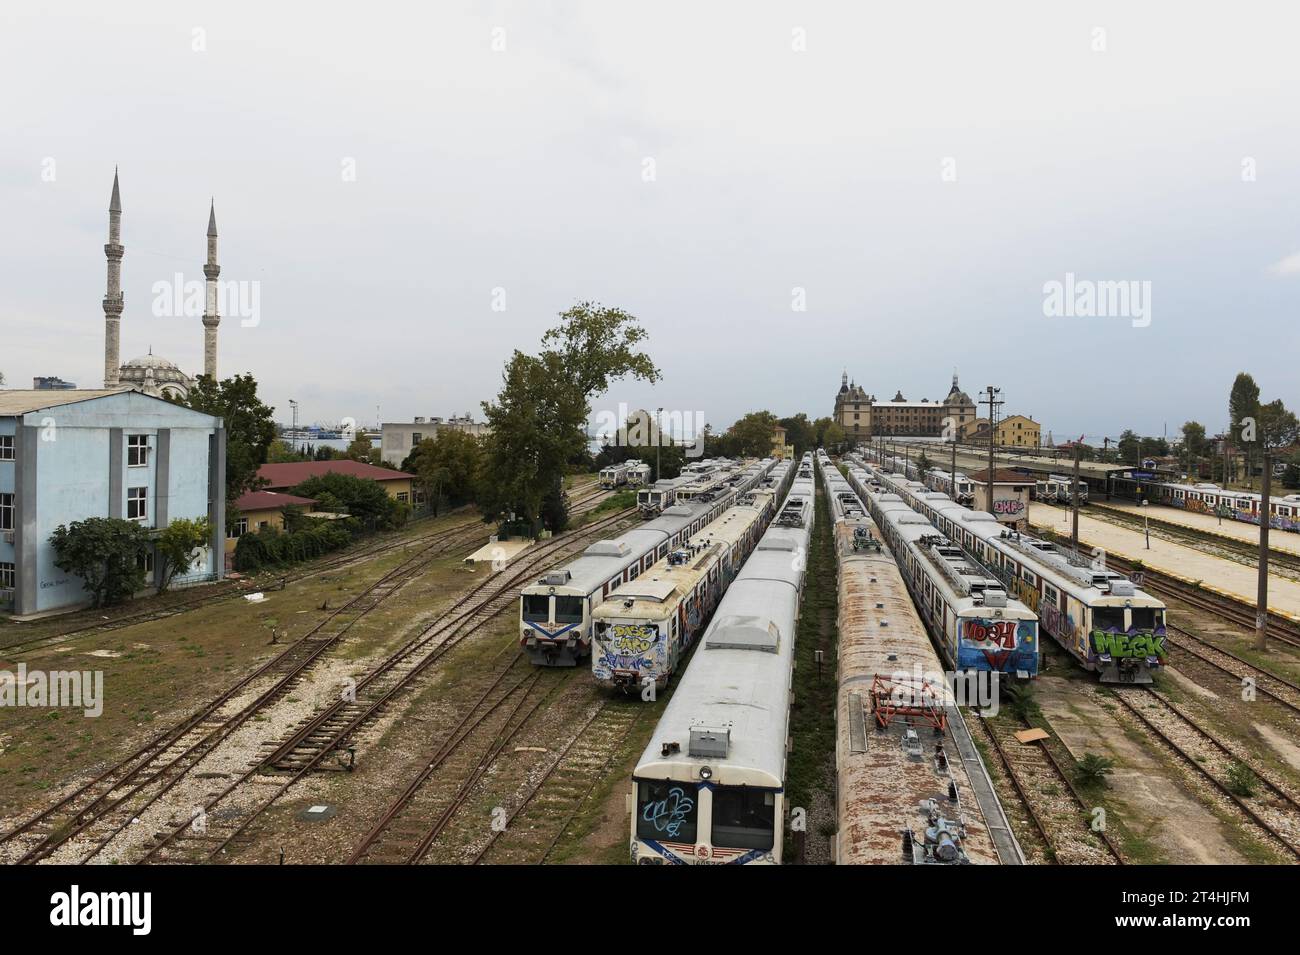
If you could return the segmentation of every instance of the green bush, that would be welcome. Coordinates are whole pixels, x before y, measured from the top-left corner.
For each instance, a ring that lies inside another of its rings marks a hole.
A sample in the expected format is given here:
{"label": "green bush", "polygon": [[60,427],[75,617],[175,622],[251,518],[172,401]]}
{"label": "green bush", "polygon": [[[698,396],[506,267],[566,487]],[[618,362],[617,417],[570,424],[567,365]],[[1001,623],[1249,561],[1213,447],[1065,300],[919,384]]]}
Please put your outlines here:
{"label": "green bush", "polygon": [[352,541],[356,524],[351,521],[328,521],[307,519],[296,529],[286,533],[270,526],[253,533],[246,533],[240,537],[235,549],[233,564],[235,570],[244,573],[255,573],[264,569],[313,559],[345,546]]}

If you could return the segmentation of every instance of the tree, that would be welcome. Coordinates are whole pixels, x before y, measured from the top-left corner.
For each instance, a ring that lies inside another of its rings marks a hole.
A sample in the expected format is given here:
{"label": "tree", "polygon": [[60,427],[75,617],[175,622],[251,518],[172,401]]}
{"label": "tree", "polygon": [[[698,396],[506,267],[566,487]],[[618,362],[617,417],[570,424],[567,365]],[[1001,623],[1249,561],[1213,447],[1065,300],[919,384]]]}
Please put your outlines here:
{"label": "tree", "polygon": [[1204,426],[1197,421],[1188,421],[1182,427],[1182,449],[1187,465],[1189,475],[1199,475],[1199,465],[1200,459],[1207,451],[1209,446]]}
{"label": "tree", "polygon": [[348,446],[344,454],[347,459],[379,466],[383,464],[381,451],[373,445],[371,439],[359,431]]}
{"label": "tree", "polygon": [[450,429],[440,429],[435,438],[422,440],[403,462],[401,470],[416,475],[417,482],[431,502],[434,513],[438,513],[440,498],[445,498],[454,506],[472,502],[477,499],[477,486],[482,466],[483,454],[479,439],[467,433]]}
{"label": "tree", "polygon": [[792,416],[780,419],[779,424],[786,428],[787,434],[786,438],[787,444],[792,445],[797,456],[801,456],[804,452],[813,449],[818,446],[818,440],[816,428],[809,420],[805,413],[799,413]]}
{"label": "tree", "polygon": [[917,467],[920,474],[924,476],[934,465],[923,448],[917,461]]}
{"label": "tree", "polygon": [[593,396],[606,392],[613,381],[628,376],[651,382],[658,381],[659,371],[639,347],[647,335],[637,320],[622,310],[583,301],[561,315],[561,324],[544,333],[541,352],[535,356],[515,351],[504,368],[502,387],[495,401],[482,404],[491,431],[485,442],[479,504],[490,518],[513,512],[517,521],[534,529],[541,521],[557,532],[564,526],[554,524],[562,509],[550,506],[543,519],[543,501],[557,493],[569,464],[587,455],[586,428]]}
{"label": "tree", "polygon": [[1134,431],[1126,429],[1122,434],[1117,444],[1117,450],[1120,462],[1138,467],[1141,462],[1141,439]]}
{"label": "tree", "polygon": [[778,421],[770,411],[749,412],[732,425],[726,435],[726,445],[731,456],[764,458],[772,454],[774,431]]}
{"label": "tree", "polygon": [[274,408],[266,405],[258,398],[256,381],[250,373],[217,381],[205,375],[201,376],[184,399],[168,399],[195,410],[222,418],[227,436],[226,463],[227,523],[232,525],[236,517],[235,500],[246,492],[253,490],[265,483],[257,476],[258,468],[267,461],[270,445],[277,437],[277,429],[273,418]]}
{"label": "tree", "polygon": [[[1248,419],[1255,419],[1258,413],[1260,390],[1252,376],[1245,372],[1241,372],[1236,376],[1230,391],[1228,407],[1232,432],[1235,437],[1242,438],[1243,423]],[[1253,472],[1252,463],[1254,446],[1243,440],[1246,462],[1247,475],[1253,488]]]}
{"label": "tree", "polygon": [[277,439],[268,446],[267,463],[280,463],[299,462],[313,460],[313,455],[309,449],[305,448],[301,451],[295,451],[290,444],[281,439]]}
{"label": "tree", "polygon": [[293,488],[290,493],[315,499],[319,505],[335,509],[341,508],[369,529],[386,529],[401,526],[409,514],[409,507],[391,498],[379,482],[341,473],[331,472],[312,477]]}
{"label": "tree", "polygon": [[207,516],[194,519],[173,519],[161,532],[156,541],[156,556],[161,563],[157,591],[160,594],[166,591],[175,575],[188,569],[193,564],[195,552],[210,544],[212,530]]}
{"label": "tree", "polygon": [[81,578],[92,599],[92,607],[97,608],[126,600],[145,586],[143,561],[148,545],[148,533],[139,523],[118,518],[93,517],[56,528],[49,540],[55,551],[55,567]]}

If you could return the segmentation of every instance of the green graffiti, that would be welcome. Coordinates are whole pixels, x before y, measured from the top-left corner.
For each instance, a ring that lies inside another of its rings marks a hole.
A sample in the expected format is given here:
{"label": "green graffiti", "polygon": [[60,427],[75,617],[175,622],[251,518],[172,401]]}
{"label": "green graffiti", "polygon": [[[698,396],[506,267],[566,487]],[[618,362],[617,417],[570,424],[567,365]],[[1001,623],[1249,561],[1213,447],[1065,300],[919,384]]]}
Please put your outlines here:
{"label": "green graffiti", "polygon": [[1098,655],[1108,655],[1114,658],[1156,657],[1163,661],[1166,655],[1164,634],[1146,633],[1117,633],[1098,630],[1094,630],[1091,635],[1093,650]]}

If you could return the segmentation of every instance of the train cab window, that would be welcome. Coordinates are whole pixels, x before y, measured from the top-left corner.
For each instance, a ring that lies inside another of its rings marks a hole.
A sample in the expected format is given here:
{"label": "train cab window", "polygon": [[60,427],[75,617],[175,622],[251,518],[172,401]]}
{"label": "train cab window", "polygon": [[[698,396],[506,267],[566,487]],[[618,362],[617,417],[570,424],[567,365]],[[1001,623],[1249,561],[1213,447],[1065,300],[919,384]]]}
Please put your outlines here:
{"label": "train cab window", "polygon": [[549,616],[550,596],[541,594],[524,594],[522,601],[522,617],[523,621],[548,622]]}
{"label": "train cab window", "polygon": [[1126,631],[1123,607],[1097,607],[1092,610],[1093,622],[1092,629]]}
{"label": "train cab window", "polygon": [[1131,628],[1145,631],[1164,627],[1164,610],[1160,608],[1145,607],[1131,608]]}
{"label": "train cab window", "polygon": [[556,606],[555,623],[578,623],[583,620],[584,600],[581,596],[556,596],[555,601]]}
{"label": "train cab window", "polygon": [[775,812],[775,793],[741,787],[717,787],[713,793],[712,826],[711,838],[714,845],[727,848],[770,849],[774,846]]}
{"label": "train cab window", "polygon": [[[697,785],[670,780],[661,782],[642,781],[637,783],[638,800],[637,804],[636,831],[638,838],[655,840],[692,843],[696,841],[698,818],[698,790]],[[715,817],[716,813],[716,796],[715,792]]]}

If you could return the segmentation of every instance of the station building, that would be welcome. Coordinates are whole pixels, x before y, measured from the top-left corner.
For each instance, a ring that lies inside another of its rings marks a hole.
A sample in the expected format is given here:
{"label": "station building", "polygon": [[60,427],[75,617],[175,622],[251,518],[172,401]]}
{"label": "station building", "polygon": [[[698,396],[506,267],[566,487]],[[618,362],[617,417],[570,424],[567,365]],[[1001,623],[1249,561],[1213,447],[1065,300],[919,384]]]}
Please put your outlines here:
{"label": "station building", "polygon": [[[58,526],[93,517],[113,517],[136,521],[151,531],[161,531],[172,519],[208,517],[214,530],[210,545],[197,552],[190,568],[173,579],[178,583],[220,579],[223,573],[226,433],[221,419],[134,391],[113,388],[98,390],[0,390],[0,609],[22,616],[83,606],[90,599],[79,579],[55,567],[55,552],[48,540]],[[162,569],[151,550],[144,564],[155,582]]]}
{"label": "station building", "polygon": [[[1041,425],[1026,415],[1010,415],[998,422],[995,444],[1000,447],[1007,448],[1040,449],[1041,445]],[[989,437],[989,426],[987,417],[974,418],[964,426],[959,433],[959,440],[967,443],[980,444],[987,444]]]}
{"label": "station building", "polygon": [[418,503],[413,497],[415,475],[348,459],[279,463],[264,464],[259,468],[258,476],[264,480],[263,490],[284,492],[297,486],[310,478],[330,473],[342,474],[378,482],[389,495],[399,501],[410,503]]}
{"label": "station building", "polygon": [[848,378],[844,371],[840,389],[835,398],[833,418],[843,429],[847,439],[856,443],[865,443],[874,436],[923,437],[949,437],[975,418],[976,406],[970,397],[960,389],[955,373],[949,393],[941,400],[908,401],[899,390],[890,401],[880,401]]}

